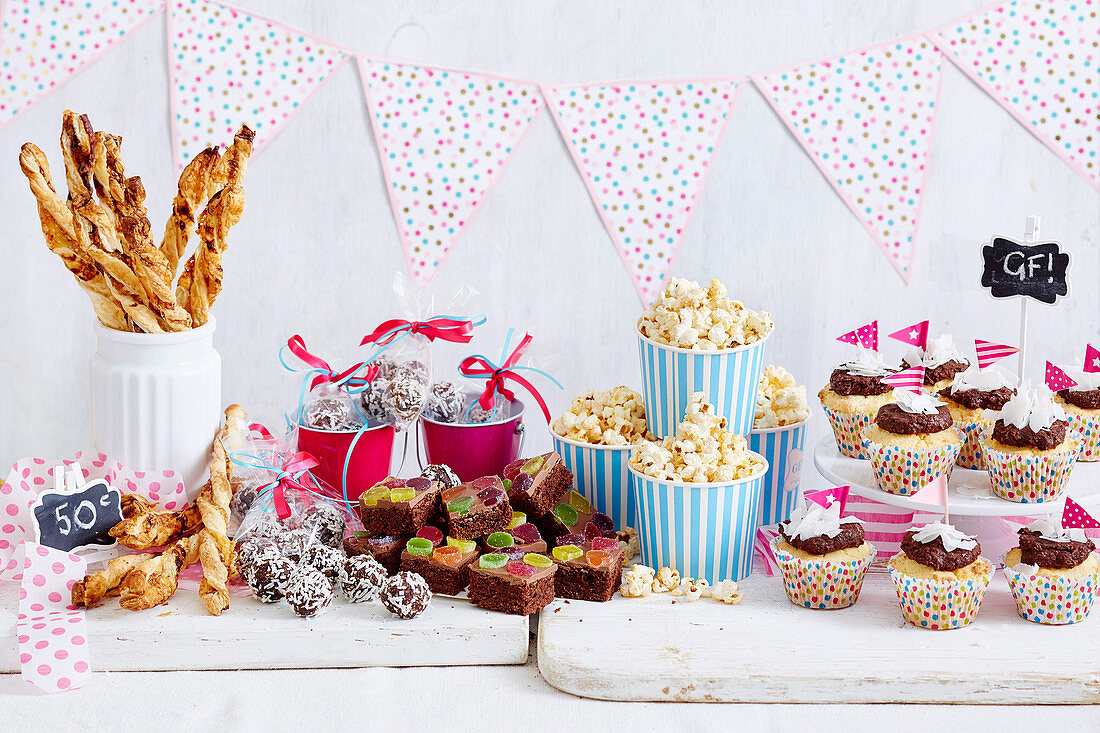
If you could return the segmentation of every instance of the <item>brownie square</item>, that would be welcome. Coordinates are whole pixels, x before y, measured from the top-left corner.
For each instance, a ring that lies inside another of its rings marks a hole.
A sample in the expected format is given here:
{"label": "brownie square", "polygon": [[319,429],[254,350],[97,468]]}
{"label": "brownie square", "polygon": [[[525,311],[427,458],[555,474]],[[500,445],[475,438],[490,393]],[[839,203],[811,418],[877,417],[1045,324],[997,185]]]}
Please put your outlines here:
{"label": "brownie square", "polygon": [[[560,456],[554,451],[529,459],[520,459],[506,466],[503,477],[512,482],[508,489],[510,502],[514,509],[522,511],[534,516],[540,516],[550,512],[552,508],[572,487],[573,475],[564,464]],[[533,475],[523,469],[534,465],[539,467]]]}
{"label": "brownie square", "polygon": [[[390,476],[366,491],[360,496],[359,511],[365,530],[373,534],[400,535],[414,534],[437,516],[442,485],[422,477],[401,479]],[[414,494],[408,498],[401,497],[410,491]]]}
{"label": "brownie square", "polygon": [[513,513],[499,476],[487,476],[464,483],[443,493],[444,515],[448,535],[457,539],[474,539],[484,537],[507,526],[512,519]]}
{"label": "brownie square", "polygon": [[534,575],[525,577],[512,574],[506,568],[492,569],[477,567],[476,563],[470,570],[468,596],[470,601],[479,607],[515,615],[529,615],[543,608],[554,599],[554,576],[557,566],[553,564],[546,568],[538,568]]}
{"label": "brownie square", "polygon": [[609,516],[597,511],[582,495],[575,491],[569,491],[549,512],[538,517],[536,523],[545,538],[555,540],[564,535],[581,535],[588,539],[597,536],[615,538],[616,534],[613,522]]}
{"label": "brownie square", "polygon": [[436,551],[429,555],[415,554],[406,549],[400,554],[400,570],[419,573],[428,583],[434,594],[456,595],[466,588],[469,582],[469,568],[477,559],[479,554],[476,550],[462,555],[458,565],[450,565],[438,558]]}
{"label": "brownie square", "polygon": [[591,542],[587,542],[581,547],[583,554],[579,557],[565,561],[555,558],[558,569],[555,575],[555,596],[562,598],[600,602],[609,601],[621,585],[624,549],[620,547],[608,552],[609,560],[598,566],[594,566],[587,560],[587,554],[592,548]]}
{"label": "brownie square", "polygon": [[[522,513],[513,512],[513,520],[506,528],[481,539],[479,542],[482,552],[491,553],[500,551],[502,547],[516,548],[524,553],[530,553],[547,554],[548,546],[536,525],[524,521],[517,524],[516,518],[525,518]],[[490,538],[493,534],[506,534],[511,537],[511,544],[500,544],[500,538],[494,538],[495,544],[490,544]]]}
{"label": "brownie square", "polygon": [[353,536],[346,538],[343,544],[345,551],[348,556],[367,554],[372,556],[385,567],[388,573],[392,575],[399,571],[401,554],[409,537],[392,535],[371,536],[365,532],[358,532]]}

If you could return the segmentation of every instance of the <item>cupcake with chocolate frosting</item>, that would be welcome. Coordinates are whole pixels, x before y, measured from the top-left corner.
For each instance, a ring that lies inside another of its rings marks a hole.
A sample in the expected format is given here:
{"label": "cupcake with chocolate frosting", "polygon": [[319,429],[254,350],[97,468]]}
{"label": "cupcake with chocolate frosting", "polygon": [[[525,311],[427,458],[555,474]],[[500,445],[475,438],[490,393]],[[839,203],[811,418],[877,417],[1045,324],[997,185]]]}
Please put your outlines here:
{"label": "cupcake with chocolate frosting", "polygon": [[957,465],[967,469],[985,470],[986,466],[981,449],[981,440],[993,424],[995,416],[1016,392],[1017,377],[996,366],[990,366],[983,370],[972,367],[956,374],[947,386],[939,390],[938,394],[948,407],[955,425],[966,435],[957,461]]}
{"label": "cupcake with chocolate frosting", "polygon": [[997,495],[1008,500],[1023,503],[1050,501],[1060,496],[1078,454],[1078,444],[1069,434],[1069,426],[1065,409],[1054,401],[1052,393],[1044,384],[1032,387],[1026,379],[1017,392],[998,413],[990,435],[982,441],[982,448],[992,481],[992,488]]}
{"label": "cupcake with chocolate frosting", "polygon": [[773,544],[773,551],[781,569],[786,592],[791,603],[814,609],[837,609],[847,607],[857,602],[866,571],[876,554],[874,546],[865,540],[861,519],[853,517],[841,518],[839,501],[828,507],[813,503],[795,509],[790,519],[778,525],[779,536]]}
{"label": "cupcake with chocolate frosting", "polygon": [[970,363],[957,348],[952,335],[944,334],[929,342],[926,349],[915,348],[908,351],[903,358],[903,367],[908,368],[925,366],[924,385],[936,391],[948,385],[955,375],[969,368]]}
{"label": "cupcake with chocolate frosting", "polygon": [[1062,369],[1070,378],[1077,382],[1076,386],[1057,392],[1055,402],[1061,405],[1066,414],[1069,425],[1080,445],[1079,461],[1100,461],[1100,372],[1086,372],[1079,361],[1072,366]]}
{"label": "cupcake with chocolate frosting", "polygon": [[977,539],[961,532],[949,524],[931,523],[922,527],[915,527],[906,532],[901,543],[901,551],[890,560],[888,566],[899,600],[901,611],[908,622],[919,627],[933,629],[961,628],[969,624],[977,614],[983,597],[995,570],[993,564],[981,556],[981,546]]}
{"label": "cupcake with chocolate frosting", "polygon": [[1062,527],[1055,517],[1038,520],[1019,530],[1019,546],[1009,550],[1004,559],[1005,571],[1021,617],[1030,621],[1046,624],[1067,624],[1082,620],[1089,614],[1100,573],[1100,565],[1095,554],[1095,544],[1085,534],[1083,529]]}
{"label": "cupcake with chocolate frosting", "polygon": [[958,431],[953,428],[953,421],[949,408],[930,394],[898,389],[893,392],[894,401],[882,406],[876,414],[874,424],[863,433],[867,450],[880,488],[888,493],[906,495],[914,493],[941,476],[949,477],[962,444]]}
{"label": "cupcake with chocolate frosting", "polygon": [[843,455],[854,458],[865,459],[869,457],[863,447],[861,432],[871,424],[877,411],[890,400],[892,387],[882,381],[883,377],[896,372],[896,368],[890,367],[873,352],[860,348],[857,357],[840,365],[831,373],[828,385],[819,391],[818,396],[833,429],[839,450]]}

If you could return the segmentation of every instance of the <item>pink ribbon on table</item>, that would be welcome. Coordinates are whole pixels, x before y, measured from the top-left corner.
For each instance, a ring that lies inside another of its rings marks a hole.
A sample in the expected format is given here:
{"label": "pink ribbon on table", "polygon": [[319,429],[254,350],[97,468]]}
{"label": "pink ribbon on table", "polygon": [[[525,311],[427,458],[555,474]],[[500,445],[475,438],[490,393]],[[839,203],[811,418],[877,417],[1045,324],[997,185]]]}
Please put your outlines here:
{"label": "pink ribbon on table", "polygon": [[327,383],[341,384],[352,387],[363,386],[372,382],[379,369],[376,365],[369,366],[365,374],[361,376],[351,376],[364,367],[365,363],[360,362],[338,373],[323,359],[313,354],[306,349],[304,341],[300,335],[294,335],[287,341],[287,348],[304,363],[316,370],[323,372],[314,376],[310,383],[310,391],[320,384]]}
{"label": "pink ribbon on table", "polygon": [[499,368],[481,356],[471,356],[463,359],[458,368],[460,374],[467,377],[486,377],[485,387],[480,396],[478,401],[482,409],[491,410],[495,404],[495,391],[510,401],[515,399],[514,392],[507,387],[506,380],[510,379],[525,388],[534,398],[542,410],[547,423],[551,422],[550,414],[545,401],[534,385],[516,372],[513,368],[518,362],[524,350],[533,338],[526,333],[523,338]]}
{"label": "pink ribbon on table", "polygon": [[410,321],[402,319],[393,319],[385,321],[369,334],[363,337],[360,345],[373,343],[384,346],[390,344],[402,333],[420,334],[432,341],[439,339],[456,343],[468,343],[472,338],[472,332],[477,323],[470,319],[461,319],[442,316],[435,316],[422,321]]}

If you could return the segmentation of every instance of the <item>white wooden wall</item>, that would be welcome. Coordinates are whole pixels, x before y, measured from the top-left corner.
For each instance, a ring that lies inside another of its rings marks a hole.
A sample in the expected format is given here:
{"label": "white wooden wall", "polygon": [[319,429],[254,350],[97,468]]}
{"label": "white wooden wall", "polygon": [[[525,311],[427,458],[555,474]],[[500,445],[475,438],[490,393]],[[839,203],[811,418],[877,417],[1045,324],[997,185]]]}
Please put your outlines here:
{"label": "white wooden wall", "polygon": [[[1018,307],[993,301],[978,285],[978,244],[993,233],[1020,234],[1026,213],[1042,214],[1044,235],[1061,239],[1074,254],[1071,296],[1056,308],[1033,307],[1032,373],[1040,377],[1042,359],[1079,357],[1085,340],[1100,341],[1100,196],[951,65],[947,66],[912,282],[908,288],[754,89],[742,90],[674,272],[700,279],[719,277],[745,304],[770,310],[777,324],[768,359],[786,365],[815,392],[845,348],[832,337],[877,316],[887,332],[926,317],[957,336],[1015,343]],[[712,0],[689,3],[569,0],[517,0],[378,2],[240,0],[240,6],[359,50],[402,59],[553,82],[738,75],[827,55],[937,26],[982,5],[982,0],[849,1],[844,2]],[[276,363],[276,349],[294,332],[336,363],[350,356],[361,334],[394,313],[389,282],[403,263],[355,68],[347,64],[252,163],[247,183],[248,205],[225,258],[226,288],[216,307],[226,400],[241,401],[255,415],[275,422],[296,396],[296,382]],[[160,232],[174,189],[170,152],[164,17],[150,23],[0,133],[0,217],[5,291],[0,303],[0,459],[71,453],[88,443],[88,358],[94,350],[91,308],[66,271],[41,241],[34,204],[15,162],[21,142],[34,140],[61,166],[56,146],[62,109],[88,112],[97,128],[123,134],[127,170],[143,175],[155,230]],[[560,352],[555,371],[569,392],[549,395],[556,410],[582,388],[640,383],[631,325],[641,305],[551,120],[544,113],[520,147],[508,169],[435,280],[440,293],[473,282],[490,322],[479,334],[478,349],[495,353],[508,326],[531,330],[538,342]],[[438,348],[437,375],[453,368],[461,351]],[[539,419],[530,421],[538,446],[548,450]],[[826,428],[819,412],[814,437]]]}

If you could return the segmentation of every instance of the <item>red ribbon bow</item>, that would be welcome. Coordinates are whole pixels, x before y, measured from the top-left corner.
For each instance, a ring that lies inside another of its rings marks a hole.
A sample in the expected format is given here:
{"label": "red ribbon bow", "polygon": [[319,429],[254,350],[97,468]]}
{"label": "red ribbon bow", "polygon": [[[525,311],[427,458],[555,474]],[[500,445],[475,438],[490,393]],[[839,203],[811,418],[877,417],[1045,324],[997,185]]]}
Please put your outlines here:
{"label": "red ribbon bow", "polygon": [[282,470],[276,478],[273,494],[273,500],[277,515],[281,520],[289,517],[291,513],[289,505],[285,498],[285,491],[287,487],[293,487],[312,492],[313,490],[305,486],[298,480],[297,476],[319,465],[318,461],[309,453],[303,451],[291,456],[284,462]]}
{"label": "red ribbon bow", "polygon": [[475,323],[468,319],[456,319],[438,316],[422,321],[410,321],[402,319],[392,319],[384,322],[363,338],[360,345],[375,343],[383,346],[392,343],[399,334],[406,332],[423,335],[431,341],[438,339],[456,343],[469,343]]}
{"label": "red ribbon bow", "polygon": [[294,335],[287,342],[288,349],[304,363],[313,368],[325,372],[314,376],[310,383],[310,392],[319,384],[326,383],[341,383],[351,386],[360,386],[372,382],[378,370],[377,365],[370,365],[363,376],[348,378],[364,366],[364,362],[360,362],[341,372],[335,372],[329,364],[323,359],[314,355],[306,349],[304,341],[300,335]]}
{"label": "red ribbon bow", "polygon": [[486,377],[485,387],[479,398],[479,403],[483,410],[491,410],[495,404],[494,393],[499,391],[509,402],[515,399],[514,392],[507,387],[505,380],[511,379],[526,389],[534,398],[542,410],[548,424],[550,420],[550,413],[542,396],[530,382],[512,369],[517,363],[527,345],[531,342],[532,338],[528,333],[525,336],[508,357],[499,369],[482,356],[471,356],[463,359],[458,368],[460,374],[467,377]]}

